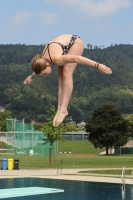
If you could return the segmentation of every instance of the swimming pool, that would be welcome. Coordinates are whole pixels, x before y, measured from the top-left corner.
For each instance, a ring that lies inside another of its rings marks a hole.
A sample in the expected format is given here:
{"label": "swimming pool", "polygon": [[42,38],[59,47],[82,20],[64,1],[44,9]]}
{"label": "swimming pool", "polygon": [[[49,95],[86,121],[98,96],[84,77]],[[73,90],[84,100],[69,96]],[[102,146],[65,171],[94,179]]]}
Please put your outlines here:
{"label": "swimming pool", "polygon": [[65,191],[61,193],[56,193],[30,196],[20,197],[15,197],[9,199],[11,200],[133,200],[133,185],[125,185],[125,197],[124,199],[122,188],[123,188],[121,184],[103,183],[97,182],[76,181],[51,179],[37,178],[16,178],[12,179],[8,178],[10,179],[0,179],[0,189],[27,187],[42,187],[53,188],[62,189]]}

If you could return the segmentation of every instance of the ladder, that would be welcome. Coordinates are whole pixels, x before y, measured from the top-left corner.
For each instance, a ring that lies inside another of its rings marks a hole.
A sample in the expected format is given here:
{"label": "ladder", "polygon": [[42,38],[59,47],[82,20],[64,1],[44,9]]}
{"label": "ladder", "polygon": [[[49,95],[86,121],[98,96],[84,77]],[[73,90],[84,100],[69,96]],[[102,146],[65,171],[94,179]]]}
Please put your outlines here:
{"label": "ladder", "polygon": [[57,171],[57,175],[62,175],[62,167],[63,161],[62,160],[58,160],[58,166]]}
{"label": "ladder", "polygon": [[123,167],[122,172],[121,181],[122,179],[122,199],[125,199],[125,167]]}

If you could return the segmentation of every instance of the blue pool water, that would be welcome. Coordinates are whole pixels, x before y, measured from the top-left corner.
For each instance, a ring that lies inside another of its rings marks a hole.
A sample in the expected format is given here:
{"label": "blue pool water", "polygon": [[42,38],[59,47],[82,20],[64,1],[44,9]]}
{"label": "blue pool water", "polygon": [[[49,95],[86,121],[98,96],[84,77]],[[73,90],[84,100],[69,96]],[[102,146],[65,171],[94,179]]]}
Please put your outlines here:
{"label": "blue pool water", "polygon": [[126,185],[125,188],[125,196],[123,190],[122,192],[123,187],[122,184],[102,183],[97,182],[97,183],[93,182],[79,181],[59,180],[53,179],[30,178],[16,178],[12,179],[0,179],[0,189],[14,188],[31,187],[42,187],[53,188],[62,189],[65,191],[61,193],[56,193],[39,195],[35,195],[22,197],[18,197],[8,198],[8,200],[133,200],[133,185]]}

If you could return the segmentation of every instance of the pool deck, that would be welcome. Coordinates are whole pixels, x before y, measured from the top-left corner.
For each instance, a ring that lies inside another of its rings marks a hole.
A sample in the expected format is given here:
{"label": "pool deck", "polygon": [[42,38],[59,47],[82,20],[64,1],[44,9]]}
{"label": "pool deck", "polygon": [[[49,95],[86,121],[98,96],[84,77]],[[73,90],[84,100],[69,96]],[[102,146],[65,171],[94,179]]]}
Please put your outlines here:
{"label": "pool deck", "polygon": [[[62,173],[62,176],[61,173],[60,175],[61,171],[56,171],[58,170],[56,169],[35,169],[17,170],[0,170],[0,179],[7,178],[21,178],[25,177],[31,178],[29,177],[36,178],[40,178],[55,179],[72,180],[82,181],[99,182],[117,183],[122,183],[122,181],[120,177],[118,178],[112,177],[108,177],[93,175],[95,176],[89,175],[82,175],[82,176],[77,173],[80,171],[91,170],[90,168],[88,169],[82,168],[84,169],[62,169]],[[130,180],[130,178],[126,178],[125,180],[125,184],[133,184],[133,181]],[[58,174],[56,173],[58,172]]]}

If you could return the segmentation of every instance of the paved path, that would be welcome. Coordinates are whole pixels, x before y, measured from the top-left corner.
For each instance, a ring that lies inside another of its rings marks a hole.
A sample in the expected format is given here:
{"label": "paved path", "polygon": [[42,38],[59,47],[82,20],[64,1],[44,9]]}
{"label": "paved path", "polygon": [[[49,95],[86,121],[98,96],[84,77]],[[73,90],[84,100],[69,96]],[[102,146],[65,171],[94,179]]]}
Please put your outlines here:
{"label": "paved path", "polygon": [[[13,178],[30,177],[43,178],[58,179],[71,180],[75,180],[97,182],[101,182],[118,183],[122,183],[122,182],[121,178],[106,177],[96,176],[88,176],[82,175],[82,176],[77,173],[80,171],[91,170],[93,169],[88,169],[82,168],[84,169],[63,169],[62,172],[62,175],[60,175],[60,173],[61,171],[58,171],[59,172],[57,176],[57,170],[58,169],[40,169],[30,170],[32,169],[26,170],[0,170],[0,179],[3,178]],[[129,180],[131,179],[126,179],[125,182],[127,184],[133,184],[133,181]],[[119,169],[121,169],[120,167]]]}

